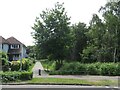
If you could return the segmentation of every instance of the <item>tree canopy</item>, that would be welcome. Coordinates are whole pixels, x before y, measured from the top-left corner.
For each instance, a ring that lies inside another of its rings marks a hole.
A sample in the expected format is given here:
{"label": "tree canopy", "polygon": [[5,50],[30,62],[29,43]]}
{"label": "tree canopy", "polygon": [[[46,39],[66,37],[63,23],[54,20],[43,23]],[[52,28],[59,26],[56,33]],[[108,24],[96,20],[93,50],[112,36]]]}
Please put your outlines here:
{"label": "tree canopy", "polygon": [[65,11],[65,7],[64,9],[63,4],[56,3],[55,8],[49,10],[47,9],[40,14],[40,17],[37,17],[35,21],[36,22],[33,27],[32,27],[34,31],[33,36],[36,41],[36,45],[39,49],[38,50],[40,54],[40,57],[45,56],[47,56],[47,58],[55,60],[59,62],[60,64],[62,59],[63,60],[65,57],[65,53],[66,55],[67,48],[69,41],[69,35],[70,31],[69,29],[70,21],[69,23],[70,18],[68,17],[66,12]]}
{"label": "tree canopy", "polygon": [[111,3],[107,3],[105,6],[101,7],[99,11],[102,15],[103,19],[102,19],[96,14],[94,14],[90,22],[89,26],[86,26],[86,24],[81,22],[71,25],[70,20],[70,18],[68,17],[64,7],[62,6],[65,4],[56,3],[54,8],[50,9],[47,9],[41,13],[39,17],[36,17],[35,22],[33,27],[32,27],[34,31],[32,34],[32,35],[35,40],[35,45],[37,53],[37,57],[42,58],[47,58],[50,60],[54,60],[58,63],[62,63],[63,60],[68,59],[73,60],[77,60],[84,63],[97,62],[119,62],[120,60],[120,12],[120,2],[109,2]]}

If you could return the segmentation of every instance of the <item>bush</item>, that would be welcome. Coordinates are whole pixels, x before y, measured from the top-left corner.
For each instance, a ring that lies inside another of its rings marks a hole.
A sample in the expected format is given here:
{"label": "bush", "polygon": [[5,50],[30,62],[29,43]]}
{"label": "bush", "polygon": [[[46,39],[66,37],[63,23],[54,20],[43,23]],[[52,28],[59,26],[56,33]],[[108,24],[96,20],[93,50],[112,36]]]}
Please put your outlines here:
{"label": "bush", "polygon": [[[28,70],[30,65],[32,65],[32,61],[31,63],[30,60],[26,58],[23,58],[22,60],[22,70],[28,71],[26,70]],[[11,71],[16,71],[20,70],[20,63],[21,61],[19,60],[17,61],[12,61],[11,64]]]}
{"label": "bush", "polygon": [[103,63],[100,68],[100,74],[103,75],[118,75],[117,69],[119,68],[115,67],[118,65],[115,63]]}
{"label": "bush", "polygon": [[12,61],[11,64],[11,71],[16,71],[20,70],[20,62],[18,61]]}
{"label": "bush", "polygon": [[9,65],[2,65],[2,71],[5,71],[3,72],[8,71],[9,71]]}
{"label": "bush", "polygon": [[120,74],[120,63],[101,63],[97,62],[99,63],[93,63],[87,64],[76,62],[72,62],[74,63],[64,63],[64,64],[60,70],[54,71],[50,71],[49,74],[56,75],[54,74],[67,75],[102,75],[115,76],[119,76]]}
{"label": "bush", "polygon": [[51,71],[50,74],[54,74],[67,75],[82,75],[87,73],[87,70],[86,65],[82,64],[78,62],[74,62],[72,63],[68,63],[64,64],[62,68],[60,70],[56,71]]}
{"label": "bush", "polygon": [[83,75],[87,74],[87,68],[86,64],[83,64],[79,63],[78,66],[77,70],[79,75]]}
{"label": "bush", "polygon": [[21,80],[31,80],[33,76],[33,73],[31,72],[21,72],[20,79]]}
{"label": "bush", "polygon": [[9,70],[9,66],[7,54],[4,52],[0,52],[0,65],[2,65],[2,70],[4,71],[8,71]]}
{"label": "bush", "polygon": [[119,76],[120,76],[120,63],[117,63],[116,68],[116,75]]}
{"label": "bush", "polygon": [[93,63],[91,64],[87,64],[87,74],[90,75],[99,75],[100,73],[100,68],[99,70],[100,66],[100,63]]}
{"label": "bush", "polygon": [[33,74],[34,73],[25,71],[23,72],[18,72],[15,71],[11,72],[4,72],[0,73],[0,75],[2,78],[2,82],[7,82],[5,83],[10,82],[22,80],[28,80],[32,79]]}
{"label": "bush", "polygon": [[22,61],[22,70],[28,70],[30,65],[30,60],[26,58],[23,58]]}

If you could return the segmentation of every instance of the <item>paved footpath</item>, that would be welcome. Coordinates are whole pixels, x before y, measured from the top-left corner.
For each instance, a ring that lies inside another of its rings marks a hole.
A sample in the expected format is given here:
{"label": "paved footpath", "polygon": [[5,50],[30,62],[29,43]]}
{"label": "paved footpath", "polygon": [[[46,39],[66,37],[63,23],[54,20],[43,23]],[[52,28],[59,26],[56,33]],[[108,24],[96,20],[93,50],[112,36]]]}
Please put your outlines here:
{"label": "paved footpath", "polygon": [[41,63],[39,62],[40,61],[36,62],[32,70],[33,72],[33,77],[39,77],[40,76],[39,73],[39,68],[41,71],[41,76],[47,76],[49,75],[45,72],[43,67]]}
{"label": "paved footpath", "polygon": [[119,81],[120,77],[116,76],[100,76],[86,75],[51,75],[47,76],[38,76],[44,78],[48,77],[53,78],[65,78],[78,79],[88,80],[92,81],[103,80],[115,80],[117,83]]}

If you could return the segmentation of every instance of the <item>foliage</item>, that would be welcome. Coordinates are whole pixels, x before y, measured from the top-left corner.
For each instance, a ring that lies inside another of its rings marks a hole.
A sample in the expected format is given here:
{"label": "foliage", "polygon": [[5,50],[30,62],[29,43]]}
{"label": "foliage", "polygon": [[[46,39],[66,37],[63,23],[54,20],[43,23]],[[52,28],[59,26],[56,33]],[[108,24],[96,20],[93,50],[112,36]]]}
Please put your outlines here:
{"label": "foliage", "polygon": [[77,62],[74,62],[70,63],[65,63],[61,69],[57,71],[51,71],[50,74],[54,75],[55,74],[60,75],[58,74],[65,75],[98,75],[113,76],[119,76],[120,74],[118,71],[119,69],[119,63],[99,63],[101,62],[86,64]]}
{"label": "foliage", "polygon": [[20,62],[18,61],[13,61],[12,60],[11,64],[10,68],[11,66],[11,71],[19,71],[20,67]]}
{"label": "foliage", "polygon": [[32,71],[28,72],[29,71],[24,71],[22,72],[21,73],[20,80],[31,80],[33,76],[33,72]]}
{"label": "foliage", "polygon": [[118,65],[119,64],[111,63],[105,63],[101,65],[100,70],[100,74],[103,75],[115,75],[113,76],[118,75],[119,75],[119,73],[117,69],[119,68]]}
{"label": "foliage", "polygon": [[30,65],[32,62],[30,64],[30,60],[26,58],[23,58],[22,61],[22,70],[28,70]]}
{"label": "foliage", "polygon": [[17,72],[15,71],[13,72],[4,72],[0,73],[0,75],[2,78],[2,82],[6,82],[4,83],[11,82],[21,80],[28,80],[32,79],[33,74],[34,73],[25,71],[21,72]]}
{"label": "foliage", "polygon": [[[23,70],[27,71],[29,68],[31,64],[32,66],[32,63],[29,59],[25,58],[23,58],[22,61],[22,70]],[[16,60],[18,61],[12,61],[11,64],[11,69],[12,71],[16,71],[20,70],[20,60]]]}
{"label": "foliage", "polygon": [[35,46],[27,46],[26,54],[27,53],[29,57],[30,58],[34,58],[35,59],[37,54],[36,53]]}
{"label": "foliage", "polygon": [[36,21],[33,27],[32,27],[34,31],[32,35],[36,42],[35,41],[36,45],[36,49],[37,47],[36,51],[38,52],[38,56],[42,58],[46,57],[47,58],[53,60],[55,60],[60,66],[62,63],[61,59],[62,60],[64,59],[68,49],[67,50],[67,46],[69,43],[69,34],[70,32],[69,27],[70,21],[69,23],[70,18],[68,18],[67,13],[66,15],[65,9],[62,4],[57,3],[54,8],[50,10],[46,9],[46,11],[43,11],[40,15],[40,17],[37,17],[35,21]]}
{"label": "foliage", "polygon": [[2,67],[3,72],[4,71],[8,71],[9,69],[9,64],[7,54],[4,52],[0,52],[0,64]]}
{"label": "foliage", "polygon": [[55,70],[55,61],[52,60],[50,61],[46,59],[43,59],[40,61],[42,65],[46,71],[53,70]]}
{"label": "foliage", "polygon": [[[76,60],[81,62],[82,63],[86,63],[105,62],[120,62],[120,46],[119,48],[120,42],[120,1],[118,2],[112,2],[106,3],[106,5],[100,8],[99,12],[102,16],[102,20],[97,14],[93,14],[93,16],[88,27],[86,24],[80,22],[77,24],[70,25],[70,17],[69,19],[62,4],[57,3],[53,9],[49,10],[47,9],[40,14],[40,17],[37,17],[35,21],[34,26],[32,27],[34,31],[32,34],[34,39],[35,39],[35,43],[36,57],[40,59],[47,59],[56,61],[55,68],[57,71],[62,66],[64,61],[71,60],[71,61]],[[90,68],[94,70],[94,66],[91,65]],[[95,69],[93,73],[97,71]]]}
{"label": "foliage", "polygon": [[86,25],[86,24],[78,22],[80,23],[73,25],[72,24],[71,31],[71,38],[72,36],[71,40],[72,38],[71,43],[71,50],[72,48],[71,53],[71,59],[74,60],[81,60],[82,59],[81,55],[84,48],[86,47],[87,43],[87,37],[85,33],[88,31]]}
{"label": "foliage", "polygon": [[[100,11],[102,14],[103,20],[99,18],[100,17],[96,14],[94,14],[92,19],[90,23],[89,30],[86,34],[89,39],[88,44],[88,46],[83,51],[83,55],[82,53],[83,59],[83,61],[86,62],[91,62],[91,61],[91,57],[93,61],[92,62],[96,61],[103,62],[118,62],[119,60],[120,54],[119,56],[120,49],[119,47],[120,43],[119,45],[120,36],[119,38],[120,34],[120,11],[119,13],[120,7],[120,2],[116,3],[114,2],[110,2],[112,3],[108,3],[104,6],[106,7],[101,7]],[[90,61],[88,61],[89,59]]]}

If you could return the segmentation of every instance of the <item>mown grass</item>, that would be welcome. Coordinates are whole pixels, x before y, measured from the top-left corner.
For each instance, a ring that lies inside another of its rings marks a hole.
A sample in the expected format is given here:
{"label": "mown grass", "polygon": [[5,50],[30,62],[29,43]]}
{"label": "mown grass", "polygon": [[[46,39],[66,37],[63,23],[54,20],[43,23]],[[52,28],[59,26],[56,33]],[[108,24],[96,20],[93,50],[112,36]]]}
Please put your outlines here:
{"label": "mown grass", "polygon": [[90,85],[99,86],[117,86],[118,82],[114,80],[100,80],[94,81],[90,80],[92,81],[88,80],[85,80],[81,79],[83,80],[79,79],[75,79],[61,78],[33,78],[33,79],[26,82],[26,83],[31,84],[55,84],[70,85],[88,85],[92,86]]}

